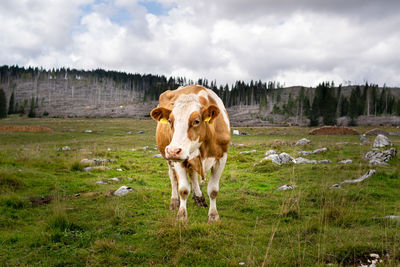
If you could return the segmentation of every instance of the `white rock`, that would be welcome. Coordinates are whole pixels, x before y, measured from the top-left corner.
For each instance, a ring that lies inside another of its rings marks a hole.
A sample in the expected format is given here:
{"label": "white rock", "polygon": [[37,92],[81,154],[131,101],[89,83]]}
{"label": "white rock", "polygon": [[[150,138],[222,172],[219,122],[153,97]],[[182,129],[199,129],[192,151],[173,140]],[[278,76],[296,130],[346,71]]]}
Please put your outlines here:
{"label": "white rock", "polygon": [[149,146],[144,146],[146,147],[142,147],[142,150],[148,150],[149,148]]}
{"label": "white rock", "polygon": [[310,144],[311,142],[311,141],[305,138],[301,138],[303,139],[298,140],[295,145],[301,145]]}
{"label": "white rock", "polygon": [[345,164],[349,164],[353,162],[352,161],[351,159],[345,159],[347,160],[342,160],[337,163]]}
{"label": "white rock", "polygon": [[122,186],[114,192],[113,195],[118,196],[122,196],[128,194],[128,193],[133,191],[132,188],[126,186]]}
{"label": "white rock", "polygon": [[327,148],[325,147],[317,149],[316,149],[312,151],[300,151],[299,154],[304,156],[306,155],[319,153],[327,151]]}
{"label": "white rock", "polygon": [[272,154],[262,159],[262,163],[264,161],[272,161],[272,162],[277,164],[280,165],[282,164],[282,161],[279,155],[277,154]]}
{"label": "white rock", "polygon": [[281,160],[281,164],[289,164],[287,163],[293,162],[294,158],[292,156],[287,153],[283,152],[284,153],[279,154],[279,156]]}
{"label": "white rock", "polygon": [[105,166],[96,166],[94,167],[87,167],[83,169],[85,172],[98,171],[103,171],[111,169]]}
{"label": "white rock", "polygon": [[273,154],[277,154],[277,152],[273,150],[267,150],[269,151],[265,152],[265,156],[267,156]]}
{"label": "white rock", "polygon": [[299,157],[295,159],[294,158],[294,163],[297,164],[315,164],[318,162],[315,160],[310,160],[305,158]]}
{"label": "white rock", "polygon": [[252,151],[243,151],[238,154],[246,154],[255,153],[258,151],[254,150],[250,150]]}
{"label": "white rock", "polygon": [[233,130],[233,135],[240,135],[239,130]]}
{"label": "white rock", "polygon": [[161,154],[157,154],[152,157],[154,158],[161,158],[163,156]]}
{"label": "white rock", "polygon": [[358,179],[348,180],[344,180],[344,181],[340,183],[342,184],[349,183],[358,183],[372,176],[376,171],[374,170],[369,170],[369,171],[359,178]]}
{"label": "white rock", "polygon": [[374,147],[381,147],[392,146],[392,142],[384,135],[378,134],[376,138],[375,139],[373,146]]}
{"label": "white rock", "polygon": [[106,182],[102,181],[97,181],[96,184],[108,184]]}
{"label": "white rock", "polygon": [[390,160],[396,156],[397,152],[395,148],[389,148],[391,149],[381,151],[377,150],[370,151],[368,152],[364,155],[364,159],[370,162],[370,164],[375,165],[388,165],[386,164],[381,164]]}
{"label": "white rock", "polygon": [[118,171],[122,172],[124,170],[120,168],[117,168],[116,171]]}
{"label": "white rock", "polygon": [[117,177],[114,177],[107,180],[111,181],[118,182],[121,180]]}
{"label": "white rock", "polygon": [[87,158],[83,159],[80,161],[81,166],[82,165],[86,165],[86,166],[90,165],[94,165],[95,163],[95,161],[90,159],[85,159]]}
{"label": "white rock", "polygon": [[317,163],[319,164],[328,163],[332,163],[332,161],[330,160],[325,159],[323,160],[318,160]]}
{"label": "white rock", "polygon": [[92,130],[88,129],[84,131],[86,132],[84,133],[92,133]]}
{"label": "white rock", "polygon": [[275,191],[283,191],[295,189],[297,187],[294,185],[286,185],[286,184],[276,189]]}

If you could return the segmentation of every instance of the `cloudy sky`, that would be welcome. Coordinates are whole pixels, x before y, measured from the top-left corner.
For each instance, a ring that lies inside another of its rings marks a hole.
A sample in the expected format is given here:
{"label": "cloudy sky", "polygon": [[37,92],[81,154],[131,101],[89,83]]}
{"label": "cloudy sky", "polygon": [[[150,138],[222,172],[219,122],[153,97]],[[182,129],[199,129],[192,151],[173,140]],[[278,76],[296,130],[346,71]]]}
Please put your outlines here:
{"label": "cloudy sky", "polygon": [[2,0],[0,7],[0,65],[41,66],[45,68],[64,67],[83,69],[102,68],[137,73],[162,74],[168,76],[183,76],[194,79],[202,77],[222,83],[232,83],[237,80],[275,80],[288,85],[315,85],[322,81],[333,81],[337,84],[370,82],[400,87],[400,1],[396,0],[250,0],[155,0]]}

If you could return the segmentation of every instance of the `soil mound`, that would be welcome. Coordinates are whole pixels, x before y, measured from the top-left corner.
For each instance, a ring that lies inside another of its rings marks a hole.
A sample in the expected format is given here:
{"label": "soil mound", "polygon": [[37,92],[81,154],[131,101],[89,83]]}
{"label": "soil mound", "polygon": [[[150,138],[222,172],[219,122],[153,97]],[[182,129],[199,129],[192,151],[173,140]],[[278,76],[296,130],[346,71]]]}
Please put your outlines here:
{"label": "soil mound", "polygon": [[310,135],[359,135],[359,133],[355,130],[351,128],[343,126],[325,126],[318,128],[314,129],[309,132]]}
{"label": "soil mound", "polygon": [[53,130],[49,128],[38,126],[0,126],[0,132],[13,132],[17,131],[30,132],[53,132]]}
{"label": "soil mound", "polygon": [[375,128],[373,129],[366,132],[365,131],[365,135],[377,135],[379,134],[387,136],[390,134],[384,130],[377,128]]}

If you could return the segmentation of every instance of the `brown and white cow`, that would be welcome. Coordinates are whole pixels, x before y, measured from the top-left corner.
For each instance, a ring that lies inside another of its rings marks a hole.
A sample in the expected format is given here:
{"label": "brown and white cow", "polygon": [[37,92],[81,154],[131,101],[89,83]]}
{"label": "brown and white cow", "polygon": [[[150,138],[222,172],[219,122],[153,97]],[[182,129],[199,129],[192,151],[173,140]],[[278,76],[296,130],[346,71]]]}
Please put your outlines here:
{"label": "brown and white cow", "polygon": [[196,85],[191,85],[171,91],[169,90],[160,95],[158,107],[151,111],[152,118],[158,121],[156,133],[157,146],[161,154],[168,162],[172,190],[170,204],[170,209],[179,209],[177,217],[181,220],[187,220],[186,204],[190,192],[189,175],[191,180],[194,202],[200,206],[207,206],[199,186],[198,173],[204,182],[206,173],[211,169],[211,174],[207,188],[207,192],[210,199],[210,205],[208,215],[210,222],[219,220],[216,204],[216,200],[219,190],[219,181],[227,159],[227,154],[230,143],[230,123],[223,102],[212,90]]}

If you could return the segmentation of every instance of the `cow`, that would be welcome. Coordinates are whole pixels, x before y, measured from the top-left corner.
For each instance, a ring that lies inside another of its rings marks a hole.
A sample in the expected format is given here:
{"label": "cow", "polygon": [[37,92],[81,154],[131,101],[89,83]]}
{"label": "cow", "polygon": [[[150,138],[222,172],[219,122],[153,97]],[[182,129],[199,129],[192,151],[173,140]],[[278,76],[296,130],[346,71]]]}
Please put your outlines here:
{"label": "cow", "polygon": [[205,176],[211,169],[211,173],[207,187],[207,191],[210,201],[208,216],[208,222],[214,222],[219,220],[219,215],[216,206],[216,200],[219,190],[219,181],[227,160],[227,155],[230,142],[230,124],[227,112],[221,99],[212,90],[196,85],[191,85],[172,90],[168,90],[160,95],[158,106],[149,113],[153,119],[157,121],[156,136],[157,147],[163,157],[168,161],[169,175],[172,190],[169,209],[178,210],[177,218],[182,221],[187,221],[187,200],[190,193],[189,176],[191,181],[194,202],[199,206],[208,207],[199,187],[198,174],[201,178],[201,182],[205,182]]}

